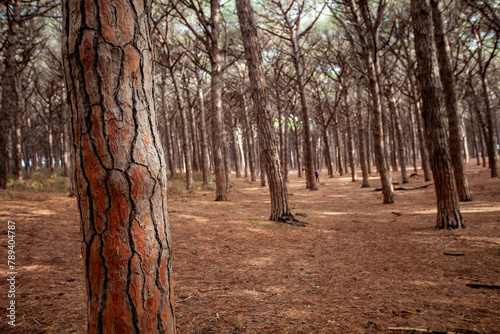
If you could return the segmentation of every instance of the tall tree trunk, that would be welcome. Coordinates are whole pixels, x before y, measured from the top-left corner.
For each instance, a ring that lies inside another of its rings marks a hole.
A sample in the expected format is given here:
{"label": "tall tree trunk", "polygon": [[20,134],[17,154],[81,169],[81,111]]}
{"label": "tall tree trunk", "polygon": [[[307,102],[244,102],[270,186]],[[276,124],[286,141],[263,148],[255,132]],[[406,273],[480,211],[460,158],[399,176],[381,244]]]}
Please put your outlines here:
{"label": "tall tree trunk", "polygon": [[472,199],[468,183],[463,152],[464,144],[463,137],[460,124],[461,124],[456,94],[455,81],[455,76],[453,72],[451,58],[451,53],[447,39],[441,12],[442,11],[441,0],[431,0],[432,14],[434,29],[434,40],[437,52],[437,58],[439,65],[440,78],[444,95],[444,99],[448,117],[449,139],[449,146],[458,194],[460,201],[471,201]]}
{"label": "tall tree trunk", "polygon": [[230,132],[231,138],[230,147],[232,152],[234,156],[234,162],[236,178],[241,178],[241,169],[239,156],[238,151],[238,136],[237,138],[238,121],[237,119],[233,120],[232,114],[228,112],[228,119],[231,126],[228,130]]}
{"label": "tall tree trunk", "polygon": [[441,91],[437,66],[434,51],[431,10],[429,0],[412,0],[412,12],[415,40],[415,46],[418,69],[418,77],[421,96],[424,101],[422,105],[422,113],[428,144],[437,200],[438,213],[436,228],[456,229],[465,226],[459,208],[459,201],[445,133],[445,126],[441,114]]}
{"label": "tall tree trunk", "polygon": [[357,182],[356,159],[355,145],[353,135],[352,122],[351,120],[352,116],[351,114],[352,112],[349,105],[349,100],[346,95],[346,121],[347,129],[346,127],[347,135],[347,148],[351,172],[351,176],[352,182]]}
{"label": "tall tree trunk", "polygon": [[202,79],[200,73],[196,70],[197,82],[197,96],[199,105],[200,113],[200,121],[201,143],[201,160],[202,164],[203,184],[206,188],[210,182],[210,164],[209,166],[208,140],[206,124],[206,118],[205,109],[204,96],[202,84]]}
{"label": "tall tree trunk", "polygon": [[406,165],[405,145],[404,144],[403,136],[399,113],[395,103],[392,90],[392,86],[389,88],[387,96],[386,96],[388,104],[389,109],[394,119],[394,124],[398,149],[398,154],[401,170],[402,183],[408,183],[409,181],[407,176]]}
{"label": "tall tree trunk", "polygon": [[14,0],[10,9],[10,3],[5,6],[6,10],[11,11],[11,14],[4,14],[8,19],[9,29],[7,29],[7,38],[3,46],[4,70],[2,76],[2,91],[0,111],[0,189],[5,189],[10,172],[9,146],[9,135],[13,118],[19,111],[19,105],[20,93],[18,90],[18,78],[16,57],[19,35],[19,28],[21,17],[21,0]]}
{"label": "tall tree trunk", "polygon": [[[179,112],[181,121],[182,146],[182,150],[184,154],[185,167],[186,173],[186,189],[191,189],[193,184],[192,175],[192,158],[190,140],[189,142],[188,122],[186,112],[186,107],[184,99],[175,73],[169,57],[167,57],[167,66],[168,66],[176,97]],[[184,68],[181,63],[181,73],[184,72]]]}
{"label": "tall tree trunk", "polygon": [[[193,170],[199,171],[200,169],[199,157],[198,148],[198,142],[199,142],[196,129],[196,122],[194,108],[195,104],[193,100],[193,103],[190,102],[189,109],[189,120],[191,139],[190,141],[191,143]],[[186,89],[186,92],[188,101],[191,100],[190,96],[189,89]]]}
{"label": "tall tree trunk", "polygon": [[176,167],[174,157],[174,151],[172,145],[170,129],[171,129],[169,120],[168,109],[166,98],[166,72],[162,70],[161,77],[161,83],[159,86],[160,90],[160,94],[161,108],[160,110],[161,116],[164,120],[165,127],[164,128],[165,131],[164,138],[166,154],[171,177],[174,180],[176,172]]}
{"label": "tall tree trunk", "polygon": [[22,160],[21,138],[21,113],[17,112],[13,117],[14,121],[14,127],[12,132],[13,136],[13,158],[15,170],[16,171],[14,176],[16,180],[22,180],[23,177]]}
{"label": "tall tree trunk", "polygon": [[488,154],[488,162],[491,173],[491,177],[498,177],[498,167],[497,140],[496,117],[494,110],[491,107],[490,99],[488,91],[489,90],[487,82],[486,71],[482,59],[481,52],[479,52],[480,78],[482,89],[482,95],[484,103],[486,116],[487,127],[488,138],[487,136],[486,146]]}
{"label": "tall tree trunk", "polygon": [[247,105],[245,96],[242,92],[241,96],[242,100],[242,108],[244,119],[244,123],[245,127],[244,132],[247,144],[247,162],[250,169],[251,180],[252,182],[256,181],[255,152],[253,141],[253,135],[249,119]]}
{"label": "tall tree trunk", "polygon": [[303,67],[300,49],[297,38],[293,33],[290,39],[292,47],[292,56],[296,74],[296,80],[299,93],[303,125],[304,146],[305,156],[306,178],[307,188],[311,190],[318,190],[314,176],[313,159],[313,151],[311,133],[311,129],[308,103],[304,80],[305,73]]}
{"label": "tall tree trunk", "polygon": [[[383,196],[383,203],[394,203],[394,192],[392,182],[392,175],[387,161],[386,148],[384,144],[383,117],[381,94],[381,88],[379,84],[379,70],[380,69],[376,38],[372,35],[376,32],[370,31],[367,38],[368,45],[363,51],[363,58],[367,74],[372,102],[372,122],[374,149],[377,166],[381,181]],[[369,22],[368,5],[366,0],[362,0],[360,8],[362,16],[364,21]]]}
{"label": "tall tree trunk", "polygon": [[53,151],[53,132],[52,123],[50,120],[47,126],[47,166],[49,174],[49,175],[53,174],[54,170]]}
{"label": "tall tree trunk", "polygon": [[363,121],[362,110],[363,100],[362,102],[361,81],[361,75],[357,76],[356,93],[356,103],[358,128],[359,146],[360,162],[362,173],[362,188],[370,187],[369,180],[369,173],[367,151],[366,142],[365,135],[366,137],[365,129],[365,125]]}
{"label": "tall tree trunk", "polygon": [[283,177],[286,183],[287,181],[288,183],[288,177],[289,171],[288,173],[289,159],[289,122],[288,124],[289,120],[288,114],[286,114],[284,120],[284,141],[282,167],[283,165]]}
{"label": "tall tree trunk", "polygon": [[219,43],[220,27],[219,23],[220,13],[220,0],[211,0],[211,48],[210,52],[211,72],[211,92],[212,114],[212,140],[214,160],[214,164],[216,183],[216,201],[227,201],[227,196],[226,173],[224,163],[224,148],[225,142],[222,109],[221,74],[221,55],[219,47]]}
{"label": "tall tree trunk", "polygon": [[341,177],[344,173],[344,165],[343,161],[344,161],[342,153],[342,145],[343,147],[342,139],[340,133],[341,133],[340,128],[340,122],[339,122],[337,114],[335,114],[335,141],[337,161],[337,169]]}
{"label": "tall tree trunk", "polygon": [[115,6],[102,1],[64,0],[63,7],[65,73],[71,113],[72,131],[75,147],[77,184],[82,236],[82,249],[87,290],[88,333],[175,333],[174,306],[171,270],[171,243],[169,223],[167,216],[167,184],[164,155],[156,125],[155,97],[153,90],[153,47],[150,41],[149,25],[150,9],[148,1],[135,0]]}

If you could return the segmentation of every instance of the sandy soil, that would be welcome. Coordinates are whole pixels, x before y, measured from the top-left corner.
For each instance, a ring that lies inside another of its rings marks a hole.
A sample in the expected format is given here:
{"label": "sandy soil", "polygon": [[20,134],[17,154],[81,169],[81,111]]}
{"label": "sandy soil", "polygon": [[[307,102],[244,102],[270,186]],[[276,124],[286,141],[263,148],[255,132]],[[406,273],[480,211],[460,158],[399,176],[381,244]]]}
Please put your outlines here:
{"label": "sandy soil", "polygon": [[[170,197],[169,204],[174,246],[174,277],[178,333],[393,333],[392,327],[407,327],[465,333],[500,333],[500,290],[469,287],[465,284],[500,284],[500,178],[490,179],[487,170],[470,164],[468,173],[474,201],[460,206],[468,228],[456,231],[434,230],[436,209],[433,187],[409,191],[396,191],[396,204],[382,205],[382,193],[372,191],[380,183],[375,177],[371,180],[372,188],[362,190],[359,183],[352,183],[349,175],[330,179],[322,172],[319,191],[305,190],[305,180],[292,173],[288,185],[292,213],[306,213],[307,227],[297,227],[268,221],[269,203],[267,189],[243,179],[232,179],[234,184],[227,203],[213,202],[214,194],[200,190]],[[0,269],[0,333],[83,333],[86,329],[86,308],[76,200],[58,194],[0,191],[0,243],[2,262]],[[16,221],[17,308],[15,329],[7,325],[7,220]],[[413,177],[409,186],[424,185],[423,177]],[[446,255],[445,252],[462,252],[463,256]]]}

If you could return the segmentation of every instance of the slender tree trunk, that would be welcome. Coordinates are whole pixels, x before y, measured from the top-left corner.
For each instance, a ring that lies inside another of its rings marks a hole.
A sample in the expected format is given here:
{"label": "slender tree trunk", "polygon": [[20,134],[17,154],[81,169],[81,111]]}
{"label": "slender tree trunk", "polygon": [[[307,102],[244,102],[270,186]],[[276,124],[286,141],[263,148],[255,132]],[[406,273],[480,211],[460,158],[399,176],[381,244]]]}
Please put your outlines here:
{"label": "slender tree trunk", "polygon": [[289,125],[289,121],[288,114],[286,114],[284,120],[285,124],[284,129],[284,136],[283,159],[282,163],[283,169],[283,177],[286,183],[287,181],[288,183],[288,178],[289,170],[288,172],[289,162]]}
{"label": "slender tree trunk", "polygon": [[456,94],[455,81],[455,76],[453,72],[451,58],[451,53],[447,39],[441,12],[442,11],[441,0],[431,0],[432,13],[434,28],[434,40],[436,47],[439,66],[440,76],[448,118],[449,138],[449,146],[458,194],[460,201],[471,201],[472,197],[470,191],[466,174],[466,169],[463,152],[464,144],[460,123],[461,123]]}
{"label": "slender tree trunk", "polygon": [[369,180],[369,173],[367,153],[366,142],[365,135],[366,137],[365,129],[365,125],[363,121],[362,110],[362,103],[361,79],[361,75],[357,76],[356,93],[356,100],[357,116],[358,128],[359,146],[360,162],[362,173],[362,188],[370,187]]}
{"label": "slender tree trunk", "polygon": [[[381,98],[381,88],[379,82],[379,77],[380,69],[377,45],[375,31],[369,31],[367,38],[367,46],[363,47],[363,59],[367,73],[368,83],[372,101],[372,118],[373,139],[376,162],[381,181],[383,196],[383,203],[394,203],[394,192],[392,182],[392,175],[387,161],[386,148],[384,144],[383,117],[383,108]],[[370,21],[369,8],[366,0],[362,0],[360,7],[361,14],[366,24]],[[364,36],[359,37],[364,38]]]}
{"label": "slender tree trunk", "polygon": [[246,138],[247,146],[247,151],[246,149],[248,155],[247,159],[250,170],[251,180],[252,182],[256,181],[255,152],[253,141],[253,137],[252,130],[250,124],[247,107],[246,98],[244,94],[242,94],[242,107],[244,119],[245,128],[244,130],[244,134]]}
{"label": "slender tree trunk", "polygon": [[200,73],[196,70],[197,82],[197,94],[200,112],[200,121],[201,143],[201,159],[202,163],[203,185],[205,188],[210,182],[210,164],[209,166],[208,140],[206,124],[206,117],[205,110],[204,97],[202,83],[202,79]]}
{"label": "slender tree trunk", "polygon": [[436,60],[434,54],[431,8],[429,0],[412,0],[412,14],[414,30],[416,55],[418,67],[418,77],[421,96],[424,101],[422,105],[422,113],[428,144],[431,164],[434,180],[437,199],[438,214],[436,227],[442,229],[453,229],[465,227],[459,208],[459,202],[451,160],[449,154],[445,132],[445,126],[441,114],[441,91]]}
{"label": "slender tree trunk", "polygon": [[16,171],[14,176],[16,180],[22,180],[23,176],[22,169],[22,164],[21,133],[21,115],[19,112],[13,117],[14,121],[14,127],[12,132],[13,134],[13,158],[15,170]]}
{"label": "slender tree trunk", "polygon": [[300,102],[302,114],[304,143],[306,173],[307,183],[306,187],[312,191],[314,190],[318,190],[314,176],[313,159],[313,153],[311,133],[311,126],[309,117],[309,109],[307,99],[307,95],[305,87],[304,78],[305,74],[301,60],[301,54],[298,42],[295,35],[292,34],[291,38],[293,61],[296,72],[296,79],[299,92]]}
{"label": "slender tree trunk", "polygon": [[228,130],[230,131],[231,137],[231,150],[234,155],[234,164],[235,168],[236,178],[241,178],[241,170],[240,161],[238,153],[238,142],[237,135],[238,123],[236,118],[233,122],[233,118],[231,114],[231,113],[228,113],[228,118],[231,125],[231,126]]}
{"label": "slender tree trunk", "polygon": [[220,27],[219,23],[220,15],[220,0],[211,0],[211,48],[210,52],[211,72],[211,92],[212,114],[212,140],[214,160],[214,164],[216,183],[216,201],[227,201],[227,185],[224,157],[224,147],[225,143],[224,132],[222,106],[221,77],[221,55],[219,47],[219,43]]}
{"label": "slender tree trunk", "polygon": [[[190,142],[191,144],[192,160],[193,170],[199,171],[200,169],[199,157],[198,148],[198,142],[199,142],[196,129],[196,121],[194,113],[194,103],[189,102],[189,122],[191,138]],[[188,101],[191,101],[190,92],[189,94],[189,89],[186,88],[186,92]]]}
{"label": "slender tree trunk", "polygon": [[[482,90],[482,95],[484,103],[486,113],[486,117],[488,133],[486,144],[488,155],[488,162],[491,173],[491,177],[498,177],[498,161],[497,146],[496,119],[494,111],[491,106],[488,90],[489,90],[487,82],[486,73],[484,66],[480,65],[481,70],[480,71],[481,82]],[[480,64],[483,62],[480,59]]]}
{"label": "slender tree trunk", "polygon": [[170,129],[170,124],[169,120],[168,109],[165,92],[166,84],[166,72],[163,70],[161,76],[162,80],[159,86],[160,90],[161,111],[160,112],[164,121],[165,126],[164,131],[165,131],[164,138],[166,154],[171,177],[174,180],[176,172],[176,167],[174,157],[174,151],[172,145]]}
{"label": "slender tree trunk", "polygon": [[[189,139],[188,124],[186,113],[186,107],[184,99],[182,93],[180,89],[179,84],[172,65],[169,58],[167,60],[167,66],[168,66],[176,97],[178,109],[180,115],[181,123],[182,145],[182,149],[184,154],[184,158],[186,174],[186,189],[191,189],[193,184],[192,175],[192,160],[191,147]],[[183,65],[181,65],[181,72],[185,71],[184,70]]]}
{"label": "slender tree trunk", "polygon": [[352,111],[350,110],[348,97],[346,97],[347,101],[346,102],[346,121],[347,129],[346,127],[347,135],[347,148],[351,173],[352,182],[358,182],[357,176],[356,165],[356,156],[355,145],[353,136],[352,121],[351,122],[352,114],[351,116]]}
{"label": "slender tree trunk", "polygon": [[393,116],[394,120],[394,124],[396,135],[398,149],[398,153],[401,170],[402,183],[408,183],[409,181],[407,176],[406,165],[406,160],[405,149],[402,130],[399,113],[394,100],[393,96],[392,87],[390,87],[389,92],[386,98],[387,98],[388,106],[390,111]]}
{"label": "slender tree trunk", "polygon": [[87,290],[88,333],[175,333],[174,306],[171,270],[171,242],[167,208],[166,173],[164,155],[156,125],[155,98],[153,88],[153,47],[150,42],[149,24],[150,10],[148,1],[135,0],[113,7],[108,2],[65,0],[63,6],[65,72],[75,148],[77,184],[82,236],[82,249]]}

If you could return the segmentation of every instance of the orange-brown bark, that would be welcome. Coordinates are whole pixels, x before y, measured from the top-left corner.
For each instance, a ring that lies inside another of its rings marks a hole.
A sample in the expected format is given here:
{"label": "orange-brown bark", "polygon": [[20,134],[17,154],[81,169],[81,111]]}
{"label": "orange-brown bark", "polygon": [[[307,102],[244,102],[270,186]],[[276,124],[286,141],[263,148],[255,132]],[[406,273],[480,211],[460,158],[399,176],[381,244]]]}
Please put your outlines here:
{"label": "orange-brown bark", "polygon": [[65,35],[63,47],[75,153],[75,169],[82,235],[82,246],[88,298],[88,333],[175,333],[171,276],[171,246],[166,197],[166,166],[158,132],[154,99],[152,72],[152,54],[148,29],[149,9],[143,1],[77,1],[65,1],[63,5]]}

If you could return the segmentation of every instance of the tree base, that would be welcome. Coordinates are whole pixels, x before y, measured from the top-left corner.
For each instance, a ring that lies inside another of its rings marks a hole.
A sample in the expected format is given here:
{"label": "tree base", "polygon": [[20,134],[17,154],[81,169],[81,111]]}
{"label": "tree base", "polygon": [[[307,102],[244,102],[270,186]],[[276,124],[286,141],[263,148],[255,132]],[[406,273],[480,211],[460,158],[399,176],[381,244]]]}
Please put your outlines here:
{"label": "tree base", "polygon": [[283,223],[289,224],[294,226],[305,227],[309,223],[296,219],[293,215],[289,214],[286,214],[282,216],[276,221]]}

